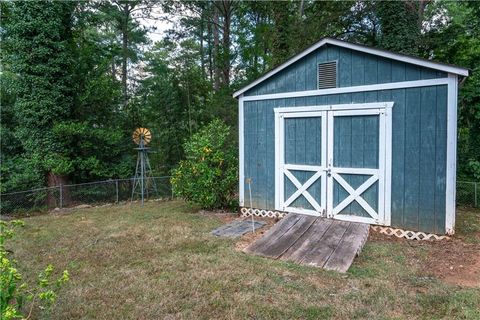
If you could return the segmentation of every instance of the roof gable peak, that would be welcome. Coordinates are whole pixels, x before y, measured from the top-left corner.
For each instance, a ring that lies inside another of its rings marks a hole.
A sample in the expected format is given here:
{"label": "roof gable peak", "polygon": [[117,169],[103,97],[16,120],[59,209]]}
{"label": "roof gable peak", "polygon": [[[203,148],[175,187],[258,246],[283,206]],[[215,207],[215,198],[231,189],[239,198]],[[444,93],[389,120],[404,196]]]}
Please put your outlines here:
{"label": "roof gable peak", "polygon": [[234,93],[232,97],[237,97],[262,82],[301,59],[312,52],[328,44],[349,49],[374,55],[411,64],[433,69],[462,76],[467,76],[470,74],[468,69],[452,65],[436,62],[429,60],[385,50],[354,43],[327,37],[325,37],[318,41],[318,42],[289,59],[282,64],[274,68],[259,78]]}

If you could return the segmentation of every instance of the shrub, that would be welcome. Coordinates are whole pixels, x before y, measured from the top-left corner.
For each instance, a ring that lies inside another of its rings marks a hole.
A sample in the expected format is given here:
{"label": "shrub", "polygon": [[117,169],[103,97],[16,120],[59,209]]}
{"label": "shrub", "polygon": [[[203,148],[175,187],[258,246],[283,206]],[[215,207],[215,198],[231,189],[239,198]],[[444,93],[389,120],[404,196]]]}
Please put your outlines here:
{"label": "shrub", "polygon": [[[22,283],[22,277],[16,266],[17,262],[9,258],[9,252],[5,246],[6,241],[14,236],[14,228],[23,226],[23,222],[18,220],[7,222],[0,220],[0,319],[4,320],[19,319],[29,319],[34,306],[38,306],[43,312],[48,312],[56,300],[57,296],[55,292],[60,286],[69,280],[69,275],[67,270],[63,271],[62,275],[56,280],[52,280],[54,269],[52,265],[48,265],[38,276],[38,282],[36,286],[30,287],[26,284]],[[25,318],[23,311],[28,310],[28,316]]]}
{"label": "shrub", "polygon": [[237,149],[230,133],[230,127],[218,119],[213,121],[193,135],[184,145],[185,160],[180,161],[179,166],[172,171],[171,182],[174,194],[181,197],[190,202],[197,204],[206,209],[219,208],[231,208],[237,205],[236,195],[238,176],[238,170]]}

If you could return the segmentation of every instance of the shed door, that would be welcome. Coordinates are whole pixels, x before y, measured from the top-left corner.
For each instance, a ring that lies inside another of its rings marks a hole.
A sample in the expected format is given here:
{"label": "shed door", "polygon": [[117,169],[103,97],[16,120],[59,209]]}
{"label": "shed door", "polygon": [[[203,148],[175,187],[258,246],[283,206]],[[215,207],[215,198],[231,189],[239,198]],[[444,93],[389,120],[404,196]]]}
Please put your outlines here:
{"label": "shed door", "polygon": [[318,215],[324,214],[326,206],[326,156],[327,112],[301,112],[299,113],[289,113],[280,115],[280,129],[282,133],[279,140],[280,149],[278,153],[280,165],[278,177],[282,186],[278,205],[282,211]]}
{"label": "shed door", "polygon": [[369,109],[367,110],[350,110],[330,111],[328,115],[328,162],[327,195],[327,216],[343,220],[363,222],[375,224],[384,224],[384,214],[385,198],[384,194],[385,174],[385,111],[381,109]]}
{"label": "shed door", "polygon": [[336,219],[377,224],[390,225],[391,126],[391,107],[393,103],[376,103],[371,104],[281,108],[276,109],[275,125],[276,185],[275,197],[276,203],[275,208],[282,211],[325,216]]}

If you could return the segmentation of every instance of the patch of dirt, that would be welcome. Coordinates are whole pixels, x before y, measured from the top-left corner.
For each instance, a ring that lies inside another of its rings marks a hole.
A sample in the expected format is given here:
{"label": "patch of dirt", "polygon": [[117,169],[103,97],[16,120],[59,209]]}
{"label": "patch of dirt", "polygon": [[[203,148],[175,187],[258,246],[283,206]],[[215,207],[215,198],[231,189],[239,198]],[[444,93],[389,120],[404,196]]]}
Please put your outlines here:
{"label": "patch of dirt", "polygon": [[[388,236],[371,230],[369,236],[369,241],[382,242],[393,242],[409,247],[407,258],[418,262],[421,273],[433,276],[447,283],[467,287],[480,288],[480,244],[469,244],[464,242],[460,239],[455,238],[448,240],[433,240],[427,241],[409,240],[392,236]],[[419,250],[420,248],[424,249],[426,254],[421,254]]]}
{"label": "patch of dirt", "polygon": [[[255,231],[254,233],[250,232],[242,236],[239,240],[235,245],[235,249],[238,251],[242,251],[252,243],[263,236],[278,220],[277,220],[270,218],[265,218],[255,217],[254,220],[257,221],[263,221],[267,223],[261,228]],[[252,219],[249,217],[247,218],[241,218],[244,219]]]}
{"label": "patch of dirt", "polygon": [[428,243],[429,249],[428,257],[423,269],[424,272],[433,274],[436,277],[448,283],[468,287],[480,287],[480,245],[468,244],[456,239],[451,240]]}

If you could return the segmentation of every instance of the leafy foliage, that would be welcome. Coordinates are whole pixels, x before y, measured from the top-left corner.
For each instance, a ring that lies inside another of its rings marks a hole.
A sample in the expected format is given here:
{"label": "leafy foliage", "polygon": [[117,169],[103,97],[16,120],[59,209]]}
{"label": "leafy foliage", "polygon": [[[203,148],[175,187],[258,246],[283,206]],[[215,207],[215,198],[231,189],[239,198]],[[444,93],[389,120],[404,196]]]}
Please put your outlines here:
{"label": "leafy foliage", "polygon": [[236,146],[231,143],[231,137],[230,128],[219,120],[214,120],[196,133],[184,144],[185,160],[180,161],[179,166],[172,171],[171,183],[175,194],[199,205],[204,208],[230,208],[236,205],[236,194],[238,170],[238,161],[236,155]]}
{"label": "leafy foliage", "polygon": [[43,171],[64,175],[71,172],[70,157],[62,154],[63,146],[58,140],[52,129],[55,123],[60,119],[67,119],[71,117],[71,111],[73,102],[71,92],[73,88],[71,67],[73,63],[73,56],[70,49],[72,45],[71,23],[74,6],[73,2],[38,2],[32,3],[20,2],[12,6],[11,15],[6,26],[6,48],[10,53],[6,58],[10,71],[18,76],[14,78],[13,90],[16,96],[12,111],[16,114],[16,118],[18,125],[14,133],[23,149],[24,156],[33,167]]}
{"label": "leafy foliage", "polygon": [[6,241],[14,236],[14,229],[24,225],[23,221],[15,220],[8,222],[0,220],[0,319],[8,320],[15,319],[25,319],[24,310],[28,312],[28,316],[25,318],[30,318],[34,307],[38,307],[45,312],[48,312],[54,304],[57,297],[56,291],[64,284],[69,281],[69,274],[67,270],[64,270],[61,276],[56,280],[52,280],[54,273],[54,266],[48,265],[38,276],[38,281],[35,287],[29,287],[26,283],[22,283],[22,276],[17,268],[17,262],[9,258],[9,252],[6,248]]}

